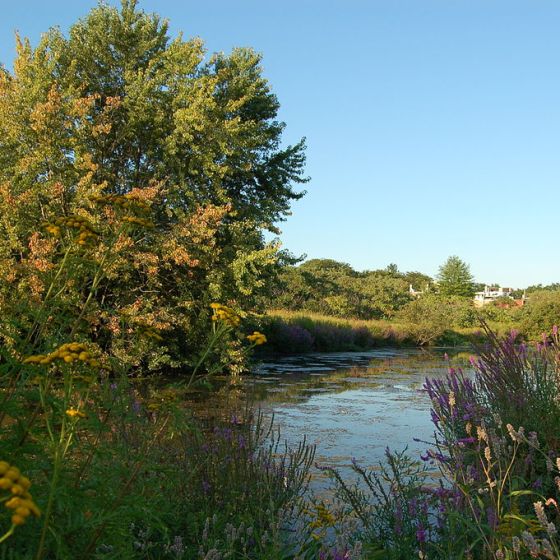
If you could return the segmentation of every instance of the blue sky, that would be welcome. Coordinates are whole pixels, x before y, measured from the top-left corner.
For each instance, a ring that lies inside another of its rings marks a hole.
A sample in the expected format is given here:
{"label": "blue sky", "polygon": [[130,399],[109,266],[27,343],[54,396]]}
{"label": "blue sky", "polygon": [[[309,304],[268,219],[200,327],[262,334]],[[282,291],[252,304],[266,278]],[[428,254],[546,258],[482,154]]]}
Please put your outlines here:
{"label": "blue sky", "polygon": [[[306,135],[308,146],[308,195],[293,205],[293,215],[281,225],[283,245],[294,253],[341,260],[360,270],[381,268],[394,261],[401,270],[419,270],[434,276],[447,257],[454,253],[469,263],[476,280],[517,287],[560,281],[560,260],[558,256],[558,215],[560,207],[560,74],[557,67],[560,50],[560,2],[550,0],[227,0],[200,1],[143,0],[139,6],[169,18],[172,32],[203,37],[209,51],[228,51],[235,46],[250,46],[262,53],[264,71],[281,103],[280,118],[287,123],[285,142],[293,143]],[[14,29],[35,41],[49,26],[58,25],[64,30],[97,3],[89,0],[29,0],[4,4],[0,24],[0,61],[10,68],[14,53]]]}

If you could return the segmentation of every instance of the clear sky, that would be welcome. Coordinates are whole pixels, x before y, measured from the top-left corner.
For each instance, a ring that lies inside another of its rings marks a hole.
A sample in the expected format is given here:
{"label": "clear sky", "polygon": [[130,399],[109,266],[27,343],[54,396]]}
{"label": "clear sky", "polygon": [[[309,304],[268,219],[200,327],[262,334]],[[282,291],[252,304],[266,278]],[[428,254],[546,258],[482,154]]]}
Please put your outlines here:
{"label": "clear sky", "polygon": [[[401,270],[417,270],[433,275],[451,253],[468,262],[477,281],[494,282],[515,287],[560,281],[559,235],[560,191],[560,2],[552,0],[140,0],[140,7],[169,18],[172,32],[203,37],[209,51],[228,51],[235,46],[251,46],[263,54],[264,71],[281,103],[280,118],[287,123],[285,141],[292,144],[305,135],[308,143],[308,194],[293,206],[293,215],[281,225],[283,245],[297,255],[305,253],[311,258],[330,258],[347,262],[358,270],[381,268],[394,261]],[[64,30],[97,3],[89,0],[27,0],[2,2],[0,25],[0,61],[10,68],[14,53],[14,29],[36,42],[41,32],[56,24]]]}

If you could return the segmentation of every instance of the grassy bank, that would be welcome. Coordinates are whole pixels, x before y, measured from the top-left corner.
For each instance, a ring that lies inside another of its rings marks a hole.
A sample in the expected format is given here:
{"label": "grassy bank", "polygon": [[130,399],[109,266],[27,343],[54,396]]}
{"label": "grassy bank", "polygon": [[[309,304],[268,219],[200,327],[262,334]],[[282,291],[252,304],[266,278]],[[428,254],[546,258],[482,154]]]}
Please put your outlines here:
{"label": "grassy bank", "polygon": [[[260,326],[268,340],[265,351],[278,354],[296,354],[310,352],[351,351],[367,350],[372,348],[384,346],[461,346],[480,342],[484,339],[480,327],[456,327],[450,328],[430,322],[417,324],[410,322],[402,322],[382,320],[369,320],[343,319],[310,312],[298,312],[282,310],[272,310],[260,319]],[[511,325],[502,323],[492,323],[491,327],[498,333],[505,333],[511,329]]]}

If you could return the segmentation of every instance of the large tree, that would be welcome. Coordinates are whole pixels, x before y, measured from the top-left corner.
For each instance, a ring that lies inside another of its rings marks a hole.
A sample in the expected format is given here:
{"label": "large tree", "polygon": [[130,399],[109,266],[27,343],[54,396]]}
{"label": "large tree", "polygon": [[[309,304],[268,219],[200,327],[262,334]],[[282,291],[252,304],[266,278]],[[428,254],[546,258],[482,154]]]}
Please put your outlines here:
{"label": "large tree", "polygon": [[474,284],[473,277],[470,271],[469,265],[463,261],[457,256],[450,256],[440,268],[437,276],[439,292],[443,295],[448,296],[452,296],[473,297],[474,293]]}
{"label": "large tree", "polygon": [[[103,338],[103,329],[117,331],[126,309],[168,332],[169,345],[162,352],[177,363],[201,344],[200,335],[210,301],[226,302],[238,308],[250,308],[275,272],[280,257],[277,244],[265,244],[263,230],[276,231],[275,224],[286,216],[291,202],[303,196],[293,186],[303,182],[304,144],[282,146],[283,123],[277,121],[278,102],[262,73],[259,55],[249,49],[236,49],[229,55],[207,55],[200,39],[169,38],[167,22],[138,10],[136,0],[123,0],[120,9],[101,4],[71,28],[67,37],[55,28],[44,35],[35,50],[28,41],[19,39],[13,73],[0,67],[0,308],[6,309],[14,298],[26,297],[30,277],[49,272],[36,269],[39,248],[43,260],[48,247],[40,228],[43,221],[79,213],[101,231],[116,217],[111,207],[99,208],[92,199],[104,195],[130,195],[149,204],[154,228],[139,237],[125,236],[120,242],[121,258],[112,263],[111,273],[98,293],[96,336],[111,346],[111,336]],[[32,282],[40,299],[48,278]]]}

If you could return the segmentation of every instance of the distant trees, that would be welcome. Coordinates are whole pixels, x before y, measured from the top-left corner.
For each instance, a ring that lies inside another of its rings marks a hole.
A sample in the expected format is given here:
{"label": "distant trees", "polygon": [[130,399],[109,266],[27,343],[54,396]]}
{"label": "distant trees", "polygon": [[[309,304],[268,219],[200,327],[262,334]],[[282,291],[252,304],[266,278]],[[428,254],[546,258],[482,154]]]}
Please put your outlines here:
{"label": "distant trees", "polygon": [[437,276],[439,292],[441,295],[448,296],[473,297],[475,292],[474,280],[468,265],[457,256],[450,256],[440,268]]}
{"label": "distant trees", "polygon": [[[381,270],[357,272],[350,265],[329,259],[312,259],[297,267],[287,267],[280,276],[280,283],[268,306],[294,310],[304,310],[342,317],[351,317],[363,319],[374,319],[389,318],[410,301],[409,286],[411,282],[406,273],[400,273],[395,264]],[[430,277],[412,272],[415,282],[431,281]]]}
{"label": "distant trees", "polygon": [[531,338],[538,339],[544,334],[548,334],[554,326],[560,325],[560,291],[553,289],[549,290],[539,290],[532,292],[528,301],[527,305],[522,308],[521,315],[521,330]]}

